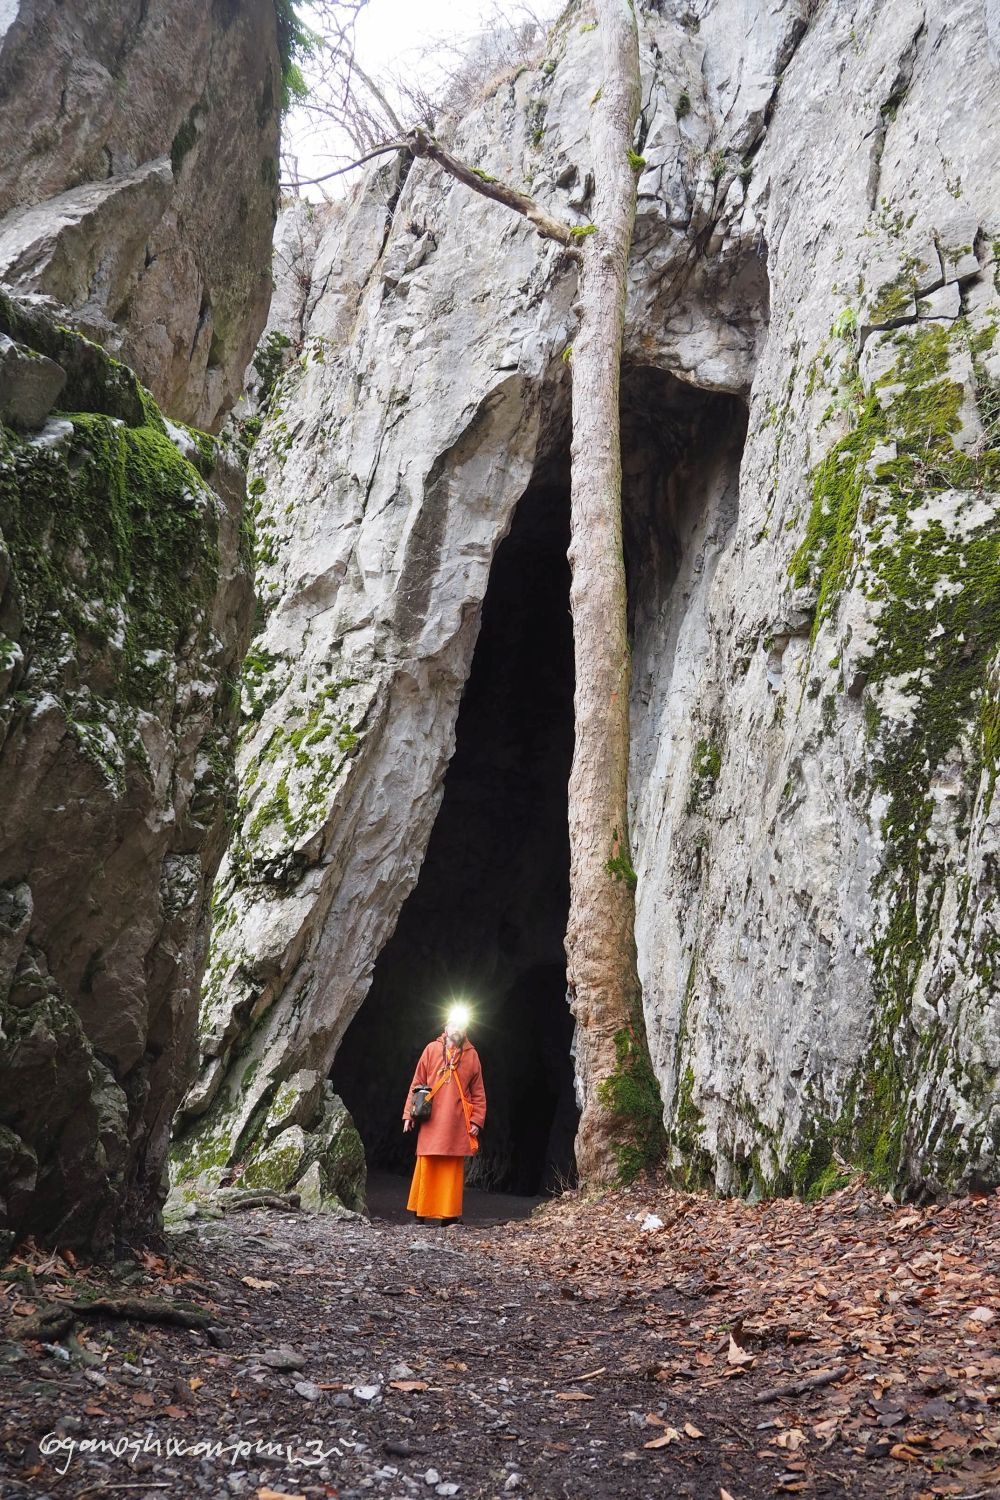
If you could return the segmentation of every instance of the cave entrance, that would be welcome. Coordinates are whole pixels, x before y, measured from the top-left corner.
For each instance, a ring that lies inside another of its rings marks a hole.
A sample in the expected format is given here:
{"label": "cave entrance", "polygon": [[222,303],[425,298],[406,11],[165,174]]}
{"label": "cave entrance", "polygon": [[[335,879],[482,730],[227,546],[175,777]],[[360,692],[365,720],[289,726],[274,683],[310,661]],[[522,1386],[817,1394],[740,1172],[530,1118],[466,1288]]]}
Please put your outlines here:
{"label": "cave entrance", "polygon": [[[566,428],[556,455],[541,462],[493,562],[471,672],[463,695],[443,799],[416,886],[402,908],[396,931],[376,961],[371,990],[337,1053],[331,1079],[361,1131],[370,1171],[405,1174],[412,1170],[413,1142],[399,1128],[402,1104],[416,1059],[438,1029],[448,1000],[467,999],[474,1006],[473,1038],[481,1055],[489,1107],[487,1128],[468,1180],[480,1187],[527,1196],[556,1190],[574,1180],[573,1145],[577,1122],[563,944],[568,912],[567,784],[572,753],[574,667],[569,595],[569,458]],[[697,580],[732,533],[747,409],[736,396],[701,391],[656,368],[630,364],[622,373],[623,525],[633,669],[633,710],[647,730],[633,744],[632,774],[642,783],[659,734],[693,705],[676,695],[673,666],[681,630],[700,606]]]}
{"label": "cave entrance", "polygon": [[370,992],[344,1038],[332,1068],[332,1084],[351,1111],[363,1140],[370,1172],[411,1172],[414,1141],[399,1128],[403,1100],[420,1050],[440,1029],[443,1010],[450,998],[468,1000],[475,1012],[471,1035],[481,1057],[488,1100],[488,1124],[468,1179],[480,1188],[522,1195],[544,1194],[574,1181],[573,1145],[577,1121],[571,1053],[573,1023],[566,999],[564,942],[569,894],[567,787],[573,743],[573,649],[569,599],[569,457],[567,450],[539,466],[492,564],[480,631],[457,722],[455,751],[446,774],[444,795],[416,886],[404,904],[395,932],[376,962]]}

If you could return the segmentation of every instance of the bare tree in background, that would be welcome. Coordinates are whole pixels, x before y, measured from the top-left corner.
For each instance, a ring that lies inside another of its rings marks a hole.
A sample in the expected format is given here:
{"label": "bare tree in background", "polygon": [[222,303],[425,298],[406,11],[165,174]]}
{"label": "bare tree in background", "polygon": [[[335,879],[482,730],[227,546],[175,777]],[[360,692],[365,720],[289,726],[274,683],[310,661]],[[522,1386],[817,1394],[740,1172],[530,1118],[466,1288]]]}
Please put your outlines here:
{"label": "bare tree in background", "polygon": [[[575,745],[569,785],[570,905],[566,942],[568,993],[576,1021],[578,1066],[587,1090],[575,1146],[581,1181],[595,1183],[634,1173],[662,1142],[662,1111],[645,1035],[634,938],[635,906],[627,811],[630,667],[622,531],[622,485],[619,395],[628,266],[636,207],[636,176],[644,164],[633,148],[641,101],[637,15],[633,0],[592,0],[601,41],[601,72],[590,118],[595,187],[593,224],[575,228],[561,222],[523,192],[473,170],[447,150],[422,123],[403,131],[397,114],[362,75],[369,100],[354,118],[362,159],[400,149],[432,160],[471,189],[523,215],[541,236],[559,242],[579,264],[578,327],[572,347],[571,543],[569,551],[575,660]],[[391,139],[373,139],[386,124]]]}
{"label": "bare tree in background", "polygon": [[[447,120],[456,120],[482,100],[486,90],[539,57],[557,0],[494,0],[480,30],[472,35],[429,37],[413,67],[371,71],[360,64],[354,44],[354,20],[368,0],[313,0],[305,14],[315,35],[308,61],[309,91],[295,106],[318,135],[327,135],[342,148],[338,161],[349,166],[390,139],[400,139],[415,128],[439,134]],[[283,183],[292,190],[324,179],[301,180],[296,161],[287,148],[283,160]],[[337,162],[336,149],[329,155]]]}
{"label": "bare tree in background", "polygon": [[541,56],[549,27],[558,8],[553,2],[533,4],[520,0],[495,0],[481,33],[473,39],[438,38],[432,42],[433,53],[439,58],[445,79],[440,91],[439,109],[442,116],[461,118],[481,101],[488,89],[514,75],[521,67],[535,63]]}

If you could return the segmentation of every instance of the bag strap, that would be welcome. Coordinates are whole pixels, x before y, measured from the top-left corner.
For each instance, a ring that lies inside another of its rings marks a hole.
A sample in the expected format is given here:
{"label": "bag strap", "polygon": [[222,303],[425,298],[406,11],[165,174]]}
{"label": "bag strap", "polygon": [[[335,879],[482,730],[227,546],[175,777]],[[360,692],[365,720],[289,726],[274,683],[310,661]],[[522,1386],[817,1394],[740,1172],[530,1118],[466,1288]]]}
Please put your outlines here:
{"label": "bag strap", "polygon": [[446,1070],[438,1079],[434,1085],[429,1089],[428,1096],[428,1102],[431,1101],[444,1082],[446,1082],[448,1077],[448,1073]]}
{"label": "bag strap", "polygon": [[439,1076],[436,1082],[429,1088],[428,1097],[428,1102],[430,1102],[441,1087],[448,1079],[453,1069],[448,1063],[445,1054],[444,1059],[440,1067]]}
{"label": "bag strap", "polygon": [[465,1118],[467,1134],[470,1142],[470,1146],[473,1146],[474,1151],[478,1149],[478,1145],[473,1145],[477,1138],[472,1135],[471,1122],[471,1107],[467,1099],[460,1079],[456,1068],[454,1071],[455,1081],[458,1089]]}

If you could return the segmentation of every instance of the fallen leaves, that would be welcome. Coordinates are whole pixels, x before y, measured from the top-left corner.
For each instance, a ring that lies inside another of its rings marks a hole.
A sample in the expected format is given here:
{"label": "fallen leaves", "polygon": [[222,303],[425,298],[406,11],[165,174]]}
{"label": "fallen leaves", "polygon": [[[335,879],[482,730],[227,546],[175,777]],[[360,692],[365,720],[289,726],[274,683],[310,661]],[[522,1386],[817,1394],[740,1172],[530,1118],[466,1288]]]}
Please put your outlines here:
{"label": "fallen leaves", "polygon": [[644,1448],[656,1450],[666,1447],[673,1443],[682,1441],[680,1431],[672,1427],[667,1427],[663,1432],[655,1438],[644,1443]]}
{"label": "fallen leaves", "polygon": [[812,1427],[813,1437],[822,1440],[822,1451],[830,1446],[839,1430],[842,1417],[836,1415],[817,1423]]}
{"label": "fallen leaves", "polygon": [[[225,1329],[221,1346],[159,1325],[92,1317],[57,1349],[18,1335],[26,1310],[107,1290],[101,1269],[74,1267],[59,1253],[32,1251],[0,1278],[0,1313],[28,1353],[9,1375],[25,1384],[58,1369],[58,1393],[33,1398],[33,1421],[76,1389],[82,1414],[99,1434],[156,1424],[189,1442],[208,1432],[313,1421],[343,1448],[331,1486],[305,1485],[312,1500],[369,1478],[378,1463],[402,1453],[476,1494],[488,1467],[518,1459],[526,1493],[542,1466],[554,1492],[616,1493],[676,1492],[732,1500],[726,1477],[738,1496],[834,1494],[849,1481],[857,1500],[877,1500],[900,1489],[926,1500],[990,1493],[997,1487],[1000,1279],[990,1248],[1000,1228],[1000,1197],[901,1210],[857,1184],[821,1203],[715,1201],[645,1185],[589,1203],[568,1194],[525,1223],[470,1234],[447,1253],[447,1287],[403,1232],[389,1225],[287,1226],[260,1214],[248,1239],[239,1232],[210,1245],[185,1245],[191,1267],[149,1253],[125,1279],[132,1292],[162,1280],[164,1291],[191,1277]],[[598,1438],[606,1447],[597,1489],[573,1490],[581,1458]],[[248,1474],[246,1495],[285,1498],[280,1468]],[[653,1235],[640,1233],[645,1213],[656,1211],[665,1225]],[[441,1299],[447,1298],[455,1317],[443,1321]]]}
{"label": "fallen leaves", "polygon": [[736,1341],[731,1332],[728,1343],[727,1362],[730,1366],[741,1368],[754,1365],[754,1355],[742,1348]]}
{"label": "fallen leaves", "polygon": [[[604,1296],[633,1329],[633,1352],[625,1367],[629,1375],[676,1391],[679,1383],[711,1445],[726,1441],[703,1415],[750,1401],[775,1412],[774,1423],[727,1424],[729,1432],[753,1448],[755,1430],[772,1429],[758,1457],[781,1455],[785,1468],[771,1485],[792,1493],[812,1493],[822,1464],[856,1463],[865,1454],[863,1493],[877,1494],[886,1481],[878,1477],[901,1463],[925,1471],[929,1495],[942,1461],[961,1479],[954,1492],[973,1492],[1000,1450],[989,1451],[988,1408],[997,1401],[1000,1360],[994,1348],[1000,1314],[1000,1267],[985,1249],[1000,1232],[1000,1193],[905,1210],[873,1193],[856,1176],[848,1186],[814,1205],[782,1200],[756,1205],[646,1188],[608,1201],[596,1225],[582,1204],[568,1199],[546,1208],[529,1247],[534,1262],[558,1278],[572,1261],[578,1294]],[[684,1447],[657,1431],[648,1438],[677,1457]],[[666,1226],[654,1236],[641,1233],[648,1214],[656,1212]],[[688,1311],[679,1323],[662,1293],[667,1287]],[[675,1416],[682,1440],[690,1436]]]}
{"label": "fallen leaves", "polygon": [[792,1428],[779,1433],[770,1441],[780,1448],[794,1452],[808,1442],[805,1432],[798,1428]]}
{"label": "fallen leaves", "polygon": [[681,1431],[668,1423],[656,1413],[647,1413],[644,1420],[647,1425],[663,1428],[663,1431],[654,1438],[644,1443],[644,1448],[653,1450],[660,1449],[682,1441],[682,1434],[694,1440],[702,1440],[705,1434],[691,1422],[685,1422]]}

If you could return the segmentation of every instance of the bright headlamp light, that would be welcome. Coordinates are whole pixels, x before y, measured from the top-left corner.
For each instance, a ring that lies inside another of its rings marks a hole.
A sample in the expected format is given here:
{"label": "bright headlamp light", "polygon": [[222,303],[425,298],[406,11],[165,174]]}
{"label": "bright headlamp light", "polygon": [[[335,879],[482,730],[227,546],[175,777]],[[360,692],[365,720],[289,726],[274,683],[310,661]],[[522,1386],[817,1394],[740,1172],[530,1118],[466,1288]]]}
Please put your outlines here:
{"label": "bright headlamp light", "polygon": [[467,1031],[471,1018],[470,1006],[463,1003],[455,1003],[449,1007],[446,1018],[446,1025],[449,1030]]}

